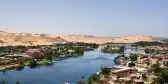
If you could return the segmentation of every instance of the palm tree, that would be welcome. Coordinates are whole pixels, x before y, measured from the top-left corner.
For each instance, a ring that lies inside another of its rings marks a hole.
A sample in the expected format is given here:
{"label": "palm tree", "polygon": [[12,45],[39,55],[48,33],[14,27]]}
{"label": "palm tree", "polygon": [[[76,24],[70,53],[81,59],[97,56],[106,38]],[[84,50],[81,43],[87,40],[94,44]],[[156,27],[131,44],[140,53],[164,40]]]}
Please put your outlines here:
{"label": "palm tree", "polygon": [[46,57],[46,59],[47,59],[52,63],[53,58],[53,54],[54,54],[52,50],[46,50],[44,53]]}

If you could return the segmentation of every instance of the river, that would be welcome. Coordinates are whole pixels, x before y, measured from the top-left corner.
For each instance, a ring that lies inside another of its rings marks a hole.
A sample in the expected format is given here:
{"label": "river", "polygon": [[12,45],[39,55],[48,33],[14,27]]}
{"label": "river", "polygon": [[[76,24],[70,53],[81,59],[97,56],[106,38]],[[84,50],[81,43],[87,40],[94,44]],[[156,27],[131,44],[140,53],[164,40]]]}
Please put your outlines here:
{"label": "river", "polygon": [[[119,54],[111,54],[101,53],[100,51],[96,50],[94,51],[89,51],[85,52],[83,56],[75,57],[68,58],[60,61],[56,61],[53,65],[49,66],[42,66],[38,67],[31,69],[33,68],[26,67],[21,71],[14,70],[10,70],[4,73],[0,72],[0,81],[4,79],[7,81],[7,84],[15,84],[18,80],[20,83],[21,84],[62,84],[66,81],[67,82],[74,83],[80,80],[85,80],[95,73],[103,66],[115,66],[117,65],[113,62],[114,58]],[[144,51],[142,50],[128,49],[127,48],[125,52],[127,56],[130,53],[144,53]]]}

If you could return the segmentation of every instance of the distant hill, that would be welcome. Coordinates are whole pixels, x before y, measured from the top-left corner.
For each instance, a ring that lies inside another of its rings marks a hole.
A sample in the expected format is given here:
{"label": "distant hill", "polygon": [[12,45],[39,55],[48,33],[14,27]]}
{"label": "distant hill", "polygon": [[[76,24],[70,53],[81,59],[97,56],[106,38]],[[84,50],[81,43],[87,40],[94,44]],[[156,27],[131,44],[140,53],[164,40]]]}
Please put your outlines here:
{"label": "distant hill", "polygon": [[120,37],[116,38],[108,37],[97,37],[85,35],[62,35],[46,34],[37,34],[21,33],[11,33],[3,31],[0,31],[0,46],[15,45],[28,45],[26,46],[31,45],[47,45],[55,43],[59,43],[72,42],[81,42],[92,43],[96,43],[100,44],[108,42],[121,43],[131,43],[141,41],[155,41],[159,40],[155,38],[150,36],[134,36]]}
{"label": "distant hill", "polygon": [[67,42],[67,41],[59,37],[50,37],[50,35],[44,34],[34,34],[18,33],[14,33],[2,32],[1,30],[0,35],[0,41],[1,45],[0,43],[1,47],[3,44],[4,46],[9,45],[47,45],[55,43],[60,43]]}

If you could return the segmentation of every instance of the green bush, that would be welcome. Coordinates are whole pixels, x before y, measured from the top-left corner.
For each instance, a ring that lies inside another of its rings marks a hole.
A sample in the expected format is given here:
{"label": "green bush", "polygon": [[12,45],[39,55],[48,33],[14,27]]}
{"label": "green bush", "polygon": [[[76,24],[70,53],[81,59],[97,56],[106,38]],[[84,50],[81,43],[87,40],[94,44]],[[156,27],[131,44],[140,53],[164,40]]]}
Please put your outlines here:
{"label": "green bush", "polygon": [[37,61],[33,59],[31,60],[29,60],[29,66],[32,68],[37,66]]}
{"label": "green bush", "polygon": [[129,59],[130,57],[130,61],[135,62],[133,61],[137,61],[137,59],[138,55],[134,54],[130,54]]}
{"label": "green bush", "polygon": [[147,76],[144,72],[144,74],[142,74],[142,78],[143,80],[147,80]]}
{"label": "green bush", "polygon": [[158,64],[154,64],[151,66],[151,70],[157,75],[160,76],[161,74],[161,69],[159,63]]}
{"label": "green bush", "polygon": [[128,64],[128,67],[134,67],[135,65],[136,64],[132,62]]}
{"label": "green bush", "polygon": [[112,70],[108,68],[104,68],[101,70],[101,74],[105,75],[109,75],[111,71]]}

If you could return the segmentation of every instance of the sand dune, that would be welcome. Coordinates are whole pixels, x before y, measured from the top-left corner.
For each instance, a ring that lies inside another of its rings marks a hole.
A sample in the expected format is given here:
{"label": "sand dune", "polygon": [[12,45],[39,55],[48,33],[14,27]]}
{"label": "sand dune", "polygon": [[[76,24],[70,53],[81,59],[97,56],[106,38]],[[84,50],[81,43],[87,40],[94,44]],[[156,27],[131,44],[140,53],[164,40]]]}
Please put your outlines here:
{"label": "sand dune", "polygon": [[149,36],[130,36],[118,38],[110,38],[102,37],[98,37],[83,35],[60,35],[44,34],[35,34],[19,33],[10,33],[2,31],[0,31],[0,46],[14,45],[12,46],[19,45],[47,45],[55,43],[73,42],[81,42],[92,43],[96,43],[100,44],[108,42],[123,43],[131,43],[141,41],[155,41],[153,37]]}

